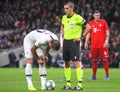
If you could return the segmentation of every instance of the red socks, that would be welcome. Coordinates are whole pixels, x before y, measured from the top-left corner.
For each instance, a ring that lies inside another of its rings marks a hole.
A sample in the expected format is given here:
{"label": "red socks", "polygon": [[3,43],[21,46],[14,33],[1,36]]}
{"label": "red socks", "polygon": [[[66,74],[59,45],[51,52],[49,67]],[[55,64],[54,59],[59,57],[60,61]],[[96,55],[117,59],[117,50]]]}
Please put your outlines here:
{"label": "red socks", "polygon": [[108,60],[103,60],[104,69],[107,77],[108,75],[109,77],[109,67]]}
{"label": "red socks", "polygon": [[96,77],[96,75],[98,64],[97,66],[97,61],[92,61],[92,68],[93,76]]}
{"label": "red socks", "polygon": [[[109,67],[108,60],[103,60],[103,64],[106,75],[107,76],[109,76]],[[92,68],[93,76],[96,77],[97,68],[98,66],[97,61],[92,61]]]}

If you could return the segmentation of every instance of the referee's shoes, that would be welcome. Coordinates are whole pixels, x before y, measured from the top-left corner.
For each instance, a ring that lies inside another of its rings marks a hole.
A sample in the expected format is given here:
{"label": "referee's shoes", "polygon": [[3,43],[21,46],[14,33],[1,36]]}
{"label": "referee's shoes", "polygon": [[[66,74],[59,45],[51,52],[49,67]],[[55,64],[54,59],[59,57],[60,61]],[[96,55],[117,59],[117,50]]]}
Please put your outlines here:
{"label": "referee's shoes", "polygon": [[83,90],[82,83],[78,83],[74,88],[74,90]]}
{"label": "referee's shoes", "polygon": [[[83,90],[82,84],[81,83],[77,83],[79,84],[77,85],[72,89],[75,90]],[[68,84],[64,86],[63,89],[64,90],[71,90],[72,88],[71,87],[71,83],[69,86]]]}
{"label": "referee's shoes", "polygon": [[71,83],[69,82],[67,82],[65,86],[64,85],[63,90],[71,90]]}

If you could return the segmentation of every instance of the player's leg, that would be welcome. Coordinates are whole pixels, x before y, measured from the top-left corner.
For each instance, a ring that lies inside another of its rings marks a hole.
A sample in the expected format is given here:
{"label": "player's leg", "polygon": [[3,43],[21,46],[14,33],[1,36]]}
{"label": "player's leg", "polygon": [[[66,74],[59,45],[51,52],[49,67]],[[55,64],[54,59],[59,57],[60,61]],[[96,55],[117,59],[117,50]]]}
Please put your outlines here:
{"label": "player's leg", "polygon": [[41,90],[45,90],[46,77],[46,68],[45,64],[41,65],[39,63],[39,71],[41,83]]}
{"label": "player's leg", "polygon": [[98,64],[97,60],[99,59],[97,59],[99,55],[99,49],[95,48],[91,48],[90,55],[90,56],[92,60],[92,78],[91,76],[90,80],[96,80],[96,75]]}
{"label": "player's leg", "polygon": [[101,51],[101,56],[104,68],[106,74],[105,79],[107,80],[111,79],[109,77],[109,69],[108,56],[109,58],[108,48],[102,48]]}
{"label": "player's leg", "polygon": [[23,45],[24,45],[24,51],[26,59],[26,62],[25,73],[28,86],[28,90],[36,90],[33,85],[32,80],[32,71],[33,57],[30,49],[33,44],[34,43],[32,43],[25,37]]}
{"label": "player's leg", "polygon": [[32,78],[32,67],[33,59],[31,58],[27,58],[27,63],[25,69],[26,78],[28,85],[28,89],[31,90],[36,90],[34,86],[33,87]]}
{"label": "player's leg", "polygon": [[106,75],[105,79],[107,80],[111,79],[109,77],[109,68],[108,59],[104,59],[102,60],[104,68]]}
{"label": "player's leg", "polygon": [[[46,70],[46,65],[44,64],[40,65],[42,64],[39,64],[39,72],[41,83],[41,90],[45,90],[46,76],[47,75]],[[39,48],[39,49],[36,50],[38,56],[42,58],[44,57],[44,52],[43,54],[44,51],[43,50]]]}
{"label": "player's leg", "polygon": [[97,63],[97,59],[92,59],[92,77],[89,79],[94,80],[96,80],[96,75],[98,64]]}

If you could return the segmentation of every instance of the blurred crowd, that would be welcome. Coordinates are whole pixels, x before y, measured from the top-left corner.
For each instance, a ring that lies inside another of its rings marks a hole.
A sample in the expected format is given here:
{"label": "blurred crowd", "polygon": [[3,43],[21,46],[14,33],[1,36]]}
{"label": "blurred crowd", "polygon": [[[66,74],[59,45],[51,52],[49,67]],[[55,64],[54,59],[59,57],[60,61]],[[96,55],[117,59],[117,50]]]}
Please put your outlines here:
{"label": "blurred crowd", "polygon": [[[64,14],[63,9],[63,5],[67,0],[0,0],[0,30],[3,31],[0,35],[0,49],[6,49],[13,48],[18,46],[22,46],[23,39],[26,34],[32,30],[36,29],[37,28],[42,28],[50,30],[55,33],[58,34],[60,33],[61,16]],[[117,52],[120,52],[120,0],[73,0],[75,4],[75,12],[79,13],[81,15],[89,22],[92,18],[93,11],[96,9],[98,9],[101,11],[102,15],[103,18],[106,19],[109,25],[111,35],[110,38],[110,50]],[[6,35],[4,32],[5,30],[9,30],[9,31]]]}

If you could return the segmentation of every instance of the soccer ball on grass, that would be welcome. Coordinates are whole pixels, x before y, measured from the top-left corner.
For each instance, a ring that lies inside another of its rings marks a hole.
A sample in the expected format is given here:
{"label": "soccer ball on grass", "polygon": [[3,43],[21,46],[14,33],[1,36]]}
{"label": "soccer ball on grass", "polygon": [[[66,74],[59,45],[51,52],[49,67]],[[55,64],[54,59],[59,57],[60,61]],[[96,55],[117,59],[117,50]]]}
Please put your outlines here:
{"label": "soccer ball on grass", "polygon": [[45,86],[47,91],[48,90],[54,90],[55,88],[55,82],[52,80],[47,80]]}

